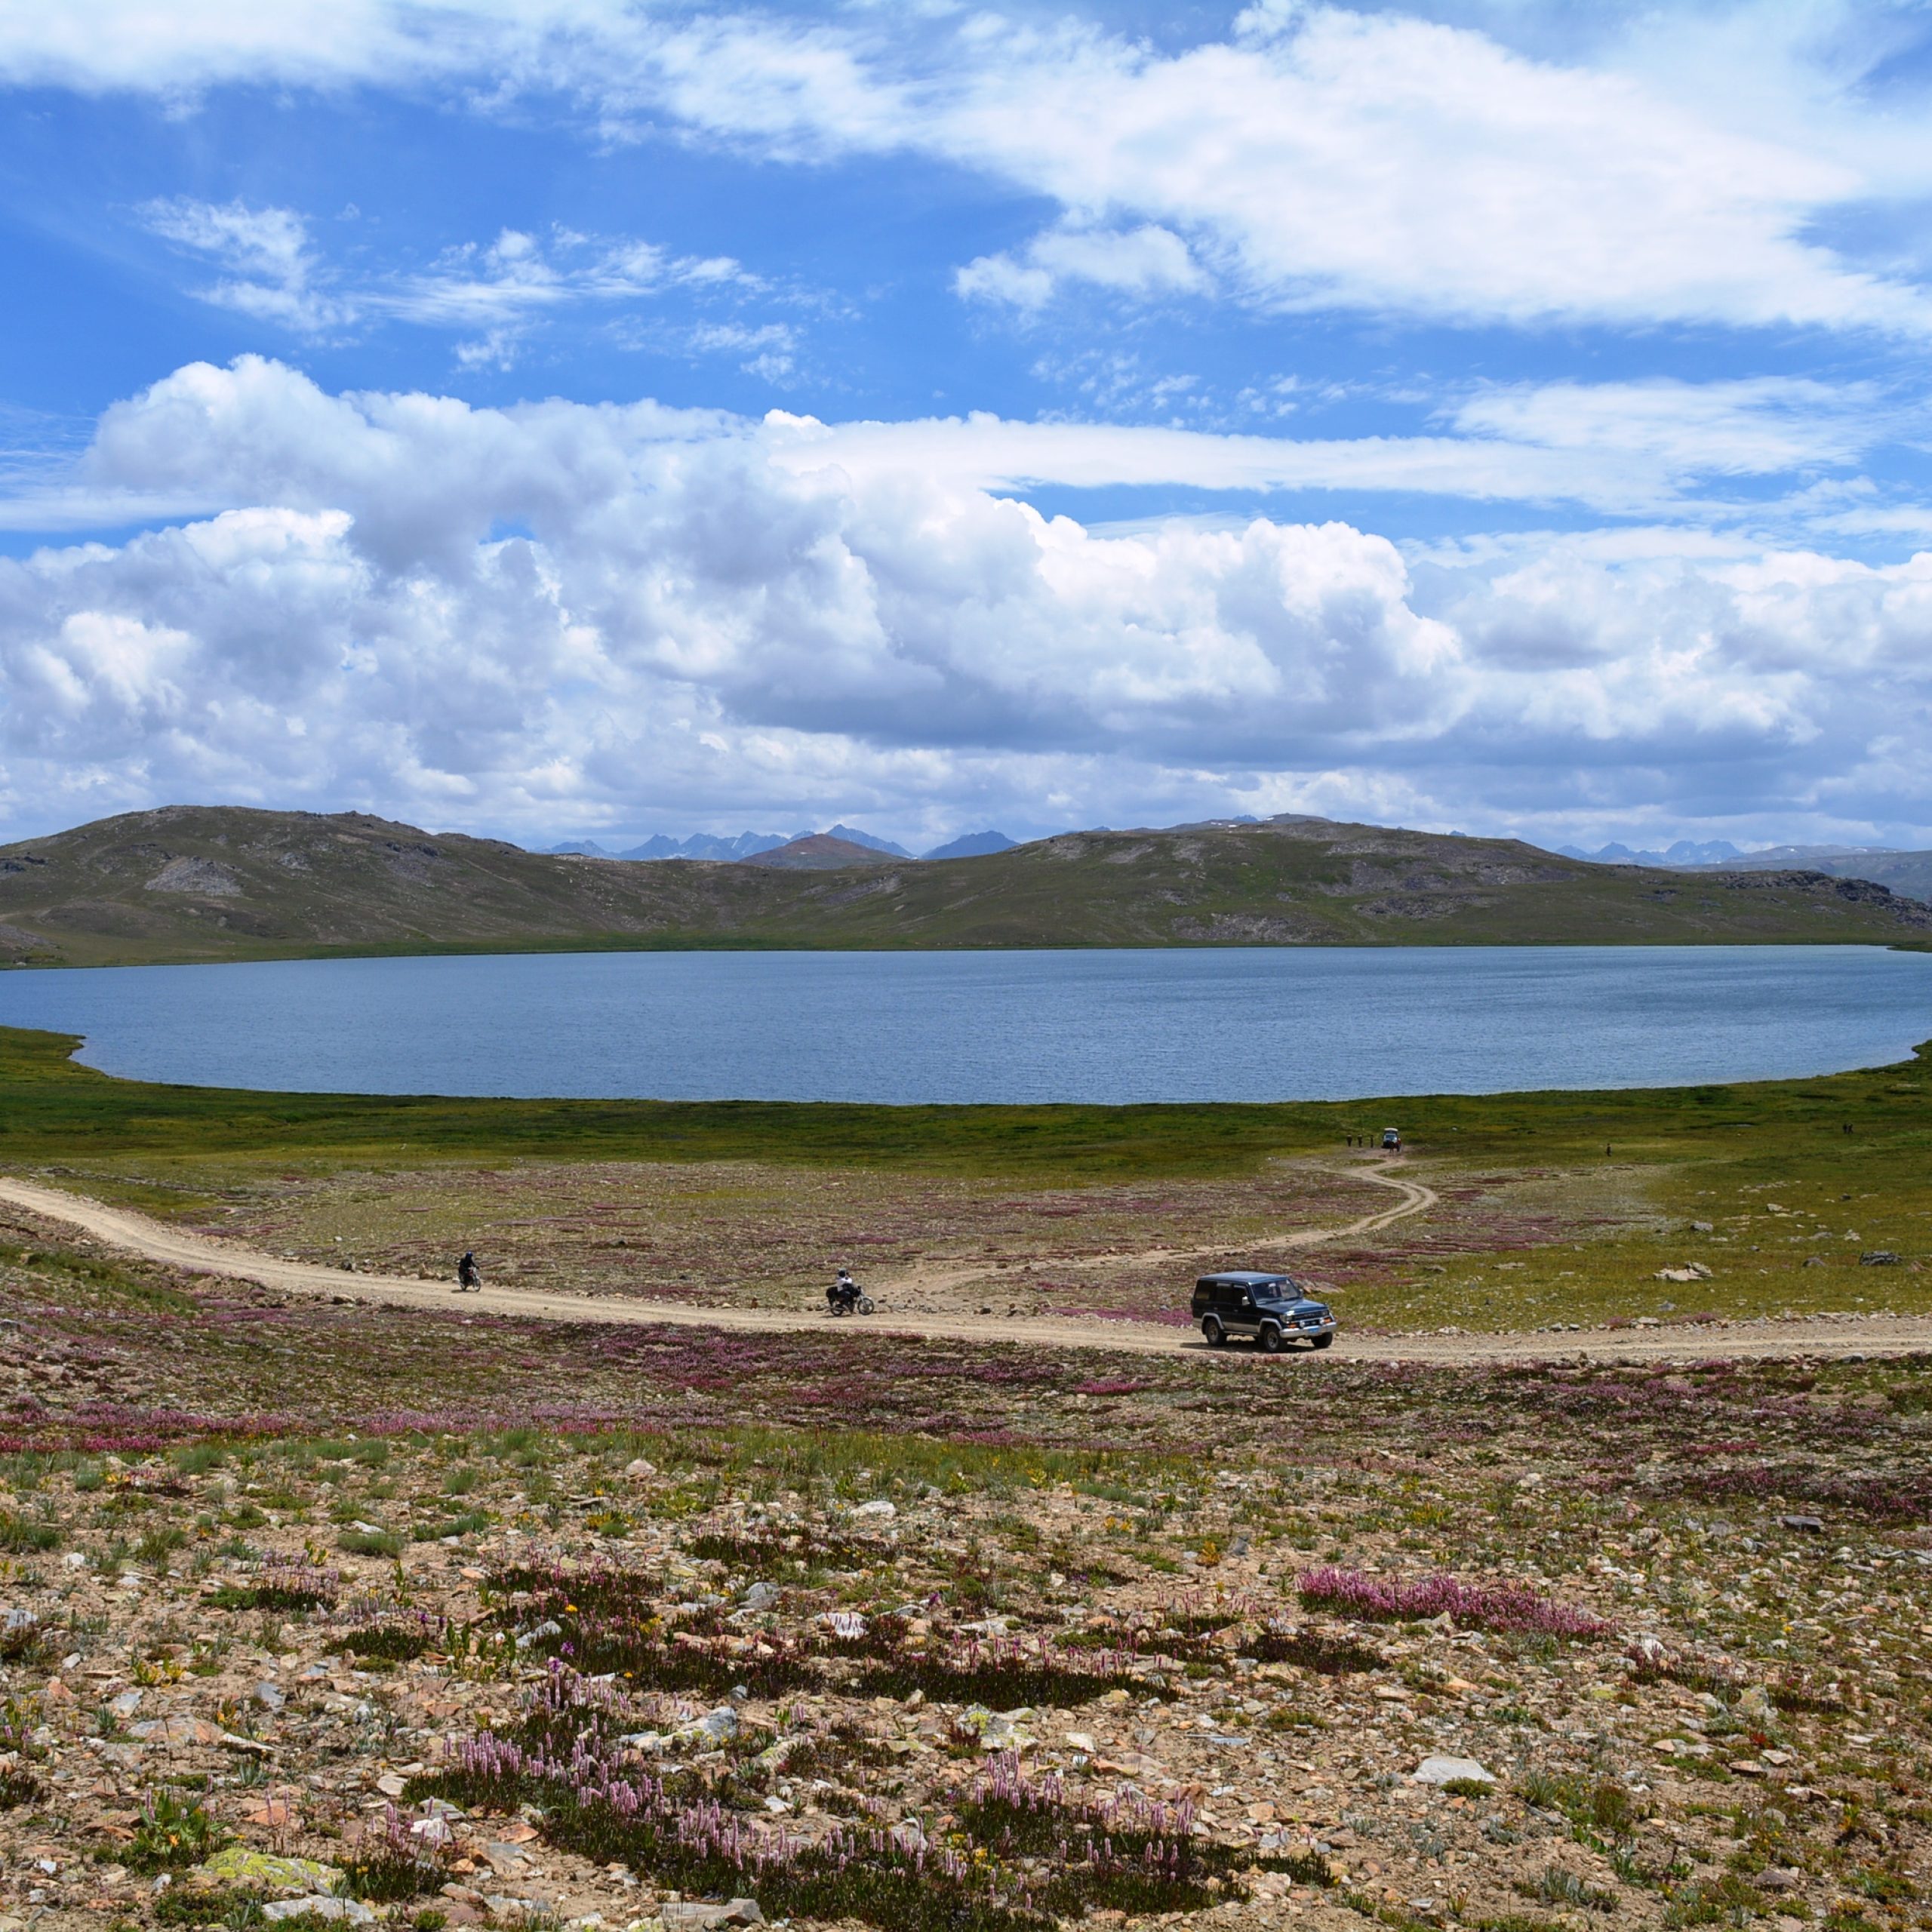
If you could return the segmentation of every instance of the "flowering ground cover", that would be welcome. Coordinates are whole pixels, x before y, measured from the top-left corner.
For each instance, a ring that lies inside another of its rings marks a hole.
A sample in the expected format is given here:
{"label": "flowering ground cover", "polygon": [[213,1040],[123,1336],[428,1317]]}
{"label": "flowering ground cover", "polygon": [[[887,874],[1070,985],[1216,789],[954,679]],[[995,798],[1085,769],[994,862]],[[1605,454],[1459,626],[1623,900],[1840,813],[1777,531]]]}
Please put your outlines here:
{"label": "flowering ground cover", "polygon": [[1255,1358],[1137,1358],[1129,1375],[1007,1347],[913,1343],[843,1325],[820,1337],[592,1330],[277,1298],[118,1261],[23,1220],[0,1230],[0,1918],[63,1927],[317,1923],[673,1928],[717,1923],[734,1899],[798,1925],[1039,1932],[1051,1924],[1533,1928],[1745,1924],[1854,1929],[1930,1924],[1932,1487],[1925,1475],[1932,1361],[1729,1363],[1687,1349],[1674,1364],[1481,1371],[1331,1363],[1315,1378]]}
{"label": "flowering ground cover", "polygon": [[1521,1096],[1279,1109],[687,1109],[226,1096],[101,1080],[32,1038],[0,1037],[0,1153],[7,1164],[288,1252],[434,1272],[473,1244],[503,1277],[609,1292],[784,1301],[846,1259],[876,1279],[924,1266],[936,1305],[1171,1312],[1195,1260],[1267,1260],[1260,1241],[1363,1213],[1344,1138],[1401,1118],[1438,1205],[1375,1236],[1300,1257],[1355,1326],[1547,1329],[1606,1317],[1664,1324],[1672,1360],[1472,1368],[1182,1352],[1109,1360],[837,1324],[791,1335],[547,1323],[363,1302],[301,1300],[124,1260],[23,1214],[0,1223],[0,1930],[273,1924],[683,1931],[758,1914],[799,1926],[1040,1932],[1050,1925],[1566,1929],[1756,1924],[1770,1932],[1932,1925],[1930,1360],[1806,1359],[1729,1360],[1699,1317],[1929,1307],[1923,1227],[1932,1199],[1922,1068],[1668,1095]]}

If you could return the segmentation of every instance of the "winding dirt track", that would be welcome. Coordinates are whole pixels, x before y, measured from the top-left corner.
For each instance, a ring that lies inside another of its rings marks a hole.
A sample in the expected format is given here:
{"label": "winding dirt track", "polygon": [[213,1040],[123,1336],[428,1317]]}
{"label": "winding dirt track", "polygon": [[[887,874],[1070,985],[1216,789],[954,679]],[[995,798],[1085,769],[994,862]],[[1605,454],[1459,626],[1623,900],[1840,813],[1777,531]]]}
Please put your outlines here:
{"label": "winding dirt track", "polygon": [[[744,1333],[821,1332],[832,1324],[823,1312],[718,1307],[489,1287],[458,1298],[449,1287],[412,1278],[361,1274],[269,1256],[240,1244],[175,1230],[143,1216],[35,1183],[0,1179],[0,1201],[84,1232],[108,1245],[186,1270],[251,1281],[280,1292],[423,1309],[442,1315],[483,1313],[523,1318],[629,1325],[665,1324]],[[1592,1331],[1561,1334],[1363,1337],[1340,1334],[1331,1352],[1294,1358],[1300,1369],[1349,1359],[1470,1366],[1553,1360],[1638,1361],[1736,1357],[1894,1355],[1932,1352],[1932,1318],[1884,1317],[1724,1322],[1690,1330]],[[882,1313],[849,1325],[864,1334],[914,1334],[937,1339],[1144,1355],[1208,1351],[1192,1331],[1151,1323]],[[1276,1249],[1300,1248],[1373,1232],[1435,1204],[1437,1196],[1421,1183],[1365,1168],[1351,1171],[1355,1177],[1396,1190],[1403,1197],[1394,1207],[1335,1228],[1300,1230],[1262,1245]],[[984,1272],[914,1271],[893,1286],[928,1287]],[[1112,1260],[1183,1259],[1195,1251],[1158,1249]],[[1244,1348],[1214,1358],[1226,1362],[1265,1361]]]}
{"label": "winding dirt track", "polygon": [[[1339,1226],[1301,1230],[1243,1244],[1244,1253],[1276,1252],[1303,1248],[1372,1232],[1436,1205],[1439,1196],[1427,1186],[1372,1167],[1360,1166],[1343,1170],[1323,1169],[1319,1171],[1344,1173],[1348,1178],[1395,1191],[1400,1197],[1396,1204]],[[998,1282],[983,1261],[964,1264],[919,1265],[888,1280],[881,1291],[886,1294],[947,1290],[980,1278]],[[1194,1261],[1213,1251],[1197,1247],[1161,1247],[1106,1255],[1104,1260],[1111,1265],[1153,1264]],[[1030,1331],[1046,1324],[995,1321],[992,1325],[1003,1336],[1022,1326]],[[1154,1328],[1160,1324],[1143,1324],[1128,1325]],[[904,1327],[909,1317],[895,1324]]]}

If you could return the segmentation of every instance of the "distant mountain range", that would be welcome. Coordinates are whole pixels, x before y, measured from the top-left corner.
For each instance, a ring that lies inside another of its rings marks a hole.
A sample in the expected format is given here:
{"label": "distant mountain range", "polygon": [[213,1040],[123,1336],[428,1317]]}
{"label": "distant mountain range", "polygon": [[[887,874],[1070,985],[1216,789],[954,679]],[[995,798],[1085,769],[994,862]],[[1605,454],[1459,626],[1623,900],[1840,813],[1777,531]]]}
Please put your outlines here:
{"label": "distant mountain range", "polygon": [[1740,849],[1727,841],[1714,841],[1700,843],[1680,839],[1663,851],[1634,850],[1622,844],[1611,843],[1592,853],[1569,844],[1555,848],[1560,856],[1599,863],[1634,863],[1656,866],[1683,866],[1724,863],[1740,857]]}
{"label": "distant mountain range", "polygon": [[1742,852],[1727,841],[1696,843],[1680,839],[1663,853],[1635,851],[1620,844],[1607,845],[1592,854],[1569,847],[1556,848],[1561,855],[1599,863],[1639,865],[1687,871],[1765,872],[1813,871],[1834,877],[1871,881],[1913,900],[1932,900],[1932,852],[1909,851],[1878,846],[1785,844]]}
{"label": "distant mountain range", "polygon": [[[552,855],[575,855],[641,861],[681,859],[726,863],[738,861],[787,844],[788,835],[745,832],[731,838],[699,833],[678,841],[657,833],[637,846],[620,851],[610,849],[592,840],[567,841],[548,848]],[[795,838],[811,835],[805,832],[788,835]]]}
{"label": "distant mountain range", "polygon": [[1554,848],[1560,855],[1595,863],[1630,863],[1675,868],[1711,866],[1783,869],[1814,864],[1820,861],[1898,856],[1897,848],[1878,846],[1786,844],[1743,850],[1724,840],[1699,842],[1679,839],[1663,851],[1634,850],[1620,844],[1609,844],[1592,853],[1571,845]]}
{"label": "distant mountain range", "polygon": [[[893,857],[911,860],[914,856],[900,844],[840,823],[821,835],[808,829],[789,835],[746,832],[730,838],[700,832],[677,841],[660,832],[629,849],[616,852],[592,840],[566,841],[547,848],[549,855],[574,855],[641,861],[683,859],[723,863],[744,862],[814,838],[824,838]],[[1012,848],[1017,841],[995,830],[964,835],[921,855],[926,859],[939,860],[990,854]]]}
{"label": "distant mountain range", "polygon": [[504,842],[423,830],[368,816],[175,806],[132,814],[0,848],[0,963],[76,965],[438,952],[761,948],[878,949],[1744,943],[1932,943],[1932,909],[1877,884],[1810,869],[1678,869],[1578,862],[1513,841],[1442,835],[1304,817],[1063,834],[986,855],[916,862],[826,833],[785,841],[743,862],[625,863],[595,856],[532,854]]}

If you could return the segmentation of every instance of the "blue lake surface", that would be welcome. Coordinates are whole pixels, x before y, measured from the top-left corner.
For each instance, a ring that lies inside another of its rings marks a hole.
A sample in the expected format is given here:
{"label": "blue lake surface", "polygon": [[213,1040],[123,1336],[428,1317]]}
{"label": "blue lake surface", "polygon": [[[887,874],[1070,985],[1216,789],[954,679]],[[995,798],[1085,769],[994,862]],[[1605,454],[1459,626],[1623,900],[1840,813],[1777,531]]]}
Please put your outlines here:
{"label": "blue lake surface", "polygon": [[0,976],[0,1023],[85,1033],[88,1064],[140,1079],[266,1089],[512,1096],[812,1100],[890,1103],[1229,1101],[1673,1084],[1800,1075],[1899,1060],[1932,1033],[1932,957],[1870,947],[1725,947],[593,954],[374,959],[78,971],[17,971]]}

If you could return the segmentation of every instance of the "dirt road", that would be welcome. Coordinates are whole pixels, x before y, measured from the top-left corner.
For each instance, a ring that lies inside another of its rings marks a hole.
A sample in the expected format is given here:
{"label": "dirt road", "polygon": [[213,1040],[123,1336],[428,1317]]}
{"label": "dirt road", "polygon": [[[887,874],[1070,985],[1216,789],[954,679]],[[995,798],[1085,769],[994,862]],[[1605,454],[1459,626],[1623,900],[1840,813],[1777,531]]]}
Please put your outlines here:
{"label": "dirt road", "polygon": [[[672,1304],[495,1288],[458,1297],[448,1285],[282,1260],[238,1244],[175,1230],[141,1215],[35,1183],[0,1179],[0,1201],[85,1232],[108,1245],[186,1270],[254,1282],[275,1291],[422,1308],[443,1315],[484,1313],[524,1318],[632,1325],[663,1324],[761,1333],[823,1331],[832,1324],[826,1313]],[[1343,1333],[1327,1354],[1294,1358],[1298,1371],[1351,1359],[1470,1365],[1543,1360],[1644,1361],[1734,1356],[1896,1355],[1932,1352],[1932,1318],[1835,1317],[1803,1321],[1721,1322],[1690,1330],[1586,1331],[1561,1334],[1363,1337]],[[893,1313],[888,1307],[869,1320],[853,1318],[849,1327],[863,1334],[916,1333],[931,1338],[1142,1355],[1209,1351],[1192,1330],[1149,1323]],[[1404,1198],[1393,1208],[1334,1229],[1300,1231],[1272,1244],[1284,1249],[1361,1235],[1432,1205],[1436,1197],[1420,1183],[1363,1168],[1357,1177],[1395,1189]],[[1246,1349],[1217,1357],[1232,1363],[1257,1361]],[[1155,1259],[1179,1252],[1148,1251]]]}
{"label": "dirt road", "polygon": [[[1422,1183],[1375,1166],[1357,1165],[1344,1170],[1321,1169],[1318,1171],[1345,1174],[1347,1178],[1394,1191],[1400,1197],[1395,1204],[1340,1226],[1299,1230],[1269,1238],[1245,1241],[1241,1244],[1244,1253],[1270,1253],[1297,1250],[1373,1232],[1437,1204],[1436,1192]],[[980,1279],[994,1287],[1007,1285],[983,1259],[972,1263],[918,1264],[884,1281],[879,1291],[884,1297],[952,1289]],[[1210,1251],[1195,1247],[1160,1247],[1126,1252],[1110,1251],[1103,1258],[1112,1266],[1194,1262]],[[1011,1323],[1001,1324],[1001,1333],[1009,1332]]]}

